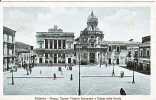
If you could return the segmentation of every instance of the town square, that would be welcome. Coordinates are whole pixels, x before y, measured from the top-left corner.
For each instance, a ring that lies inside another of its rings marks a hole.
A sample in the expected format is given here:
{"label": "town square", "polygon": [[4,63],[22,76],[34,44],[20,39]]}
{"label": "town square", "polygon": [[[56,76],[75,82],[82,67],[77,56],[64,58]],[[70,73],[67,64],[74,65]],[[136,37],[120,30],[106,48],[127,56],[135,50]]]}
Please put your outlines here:
{"label": "town square", "polygon": [[[4,8],[3,44],[3,94],[6,95],[150,95],[150,90],[151,64],[150,58],[151,50],[150,43],[151,39],[150,32],[150,15],[149,8],[125,7],[121,8],[119,7],[113,8],[109,7],[101,8],[19,8],[8,8]],[[7,17],[10,15],[14,17]]]}

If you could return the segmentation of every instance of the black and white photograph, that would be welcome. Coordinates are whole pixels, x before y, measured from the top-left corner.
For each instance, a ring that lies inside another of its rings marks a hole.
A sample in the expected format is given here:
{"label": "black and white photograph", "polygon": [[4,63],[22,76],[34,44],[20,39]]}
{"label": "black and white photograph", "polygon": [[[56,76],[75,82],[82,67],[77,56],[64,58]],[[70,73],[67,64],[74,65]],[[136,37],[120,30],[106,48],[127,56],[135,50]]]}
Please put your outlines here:
{"label": "black and white photograph", "polygon": [[151,30],[151,7],[4,7],[3,10],[3,94],[6,95],[150,95],[151,93]]}

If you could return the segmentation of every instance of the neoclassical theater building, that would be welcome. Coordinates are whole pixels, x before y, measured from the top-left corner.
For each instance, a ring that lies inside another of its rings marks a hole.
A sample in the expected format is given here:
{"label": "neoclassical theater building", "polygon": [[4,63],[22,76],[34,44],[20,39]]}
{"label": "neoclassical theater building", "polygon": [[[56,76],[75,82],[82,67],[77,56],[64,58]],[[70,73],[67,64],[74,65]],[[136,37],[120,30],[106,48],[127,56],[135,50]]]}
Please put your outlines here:
{"label": "neoclassical theater building", "polygon": [[49,29],[48,28],[48,32],[37,32],[36,34],[37,42],[37,46],[38,46],[34,51],[36,54],[37,55],[36,60],[38,64],[43,65],[47,64],[50,65],[54,64],[58,64],[73,63],[74,55],[74,48],[73,44],[74,40],[74,33],[70,32],[63,32],[63,30],[59,28],[57,27],[59,26],[54,25],[54,27]]}

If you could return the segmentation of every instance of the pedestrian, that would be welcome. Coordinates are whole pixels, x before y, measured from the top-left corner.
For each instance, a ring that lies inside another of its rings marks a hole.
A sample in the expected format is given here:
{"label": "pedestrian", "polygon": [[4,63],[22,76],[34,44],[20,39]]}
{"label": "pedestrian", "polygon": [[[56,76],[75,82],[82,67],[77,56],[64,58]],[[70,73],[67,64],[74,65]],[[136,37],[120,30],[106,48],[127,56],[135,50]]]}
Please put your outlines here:
{"label": "pedestrian", "polygon": [[126,95],[126,93],[124,89],[122,87],[120,90],[120,95]]}
{"label": "pedestrian", "polygon": [[71,73],[70,81],[71,80],[73,80],[73,77]]}
{"label": "pedestrian", "polygon": [[69,66],[69,70],[72,70],[72,66]]}
{"label": "pedestrian", "polygon": [[27,71],[27,75],[29,75],[29,71],[28,73],[29,70],[29,68],[28,64],[25,63],[26,71]]}
{"label": "pedestrian", "polygon": [[23,65],[24,69],[26,69],[26,64],[25,60]]}
{"label": "pedestrian", "polygon": [[124,72],[122,70],[120,73],[120,77],[123,78],[124,76]]}
{"label": "pedestrian", "polygon": [[32,70],[31,67],[32,69],[31,64],[29,64],[29,70],[31,75]]}
{"label": "pedestrian", "polygon": [[40,74],[42,74],[42,71],[40,69]]}
{"label": "pedestrian", "polygon": [[62,71],[62,68],[60,67],[58,67],[58,71]]}
{"label": "pedestrian", "polygon": [[30,74],[32,73],[32,68],[29,68]]}
{"label": "pedestrian", "polygon": [[72,67],[71,65],[71,69],[72,71]]}
{"label": "pedestrian", "polygon": [[66,69],[66,65],[65,63],[65,67]]}
{"label": "pedestrian", "polygon": [[54,72],[53,77],[55,81],[56,78],[56,74]]}
{"label": "pedestrian", "polygon": [[113,69],[112,73],[112,77],[115,76],[115,73]]}

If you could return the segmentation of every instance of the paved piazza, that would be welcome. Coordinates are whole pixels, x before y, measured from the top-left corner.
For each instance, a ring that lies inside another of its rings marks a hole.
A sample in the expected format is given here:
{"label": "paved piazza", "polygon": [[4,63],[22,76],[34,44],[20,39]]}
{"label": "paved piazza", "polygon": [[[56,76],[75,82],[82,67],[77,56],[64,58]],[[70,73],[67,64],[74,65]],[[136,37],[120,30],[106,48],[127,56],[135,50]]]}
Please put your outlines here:
{"label": "paved piazza", "polygon": [[[15,84],[11,85],[11,74],[10,72],[4,72],[4,95],[77,95],[78,93],[78,65],[74,66],[72,70],[68,70],[64,67],[62,67],[63,72],[59,72],[57,66],[49,67],[34,67],[32,70],[32,74],[30,75],[26,75],[26,70],[22,69],[18,69],[18,71],[14,73],[14,76],[19,78],[14,78]],[[126,92],[127,95],[149,95],[150,93],[150,75],[146,75],[136,72],[135,73],[135,84],[132,84],[132,76],[133,72],[127,69],[123,68],[120,67],[116,65],[114,66],[115,74],[116,78],[111,76],[112,74],[113,66],[108,66],[102,65],[102,67],[99,67],[99,65],[81,65],[81,94],[84,95],[120,95],[120,88],[124,88]],[[124,73],[125,77],[121,78],[117,76],[120,76],[120,71],[124,71]],[[53,73],[55,73],[58,78],[57,77],[55,81],[53,78]],[[73,80],[70,80],[71,73],[73,76]],[[28,77],[30,78],[25,78]]]}

